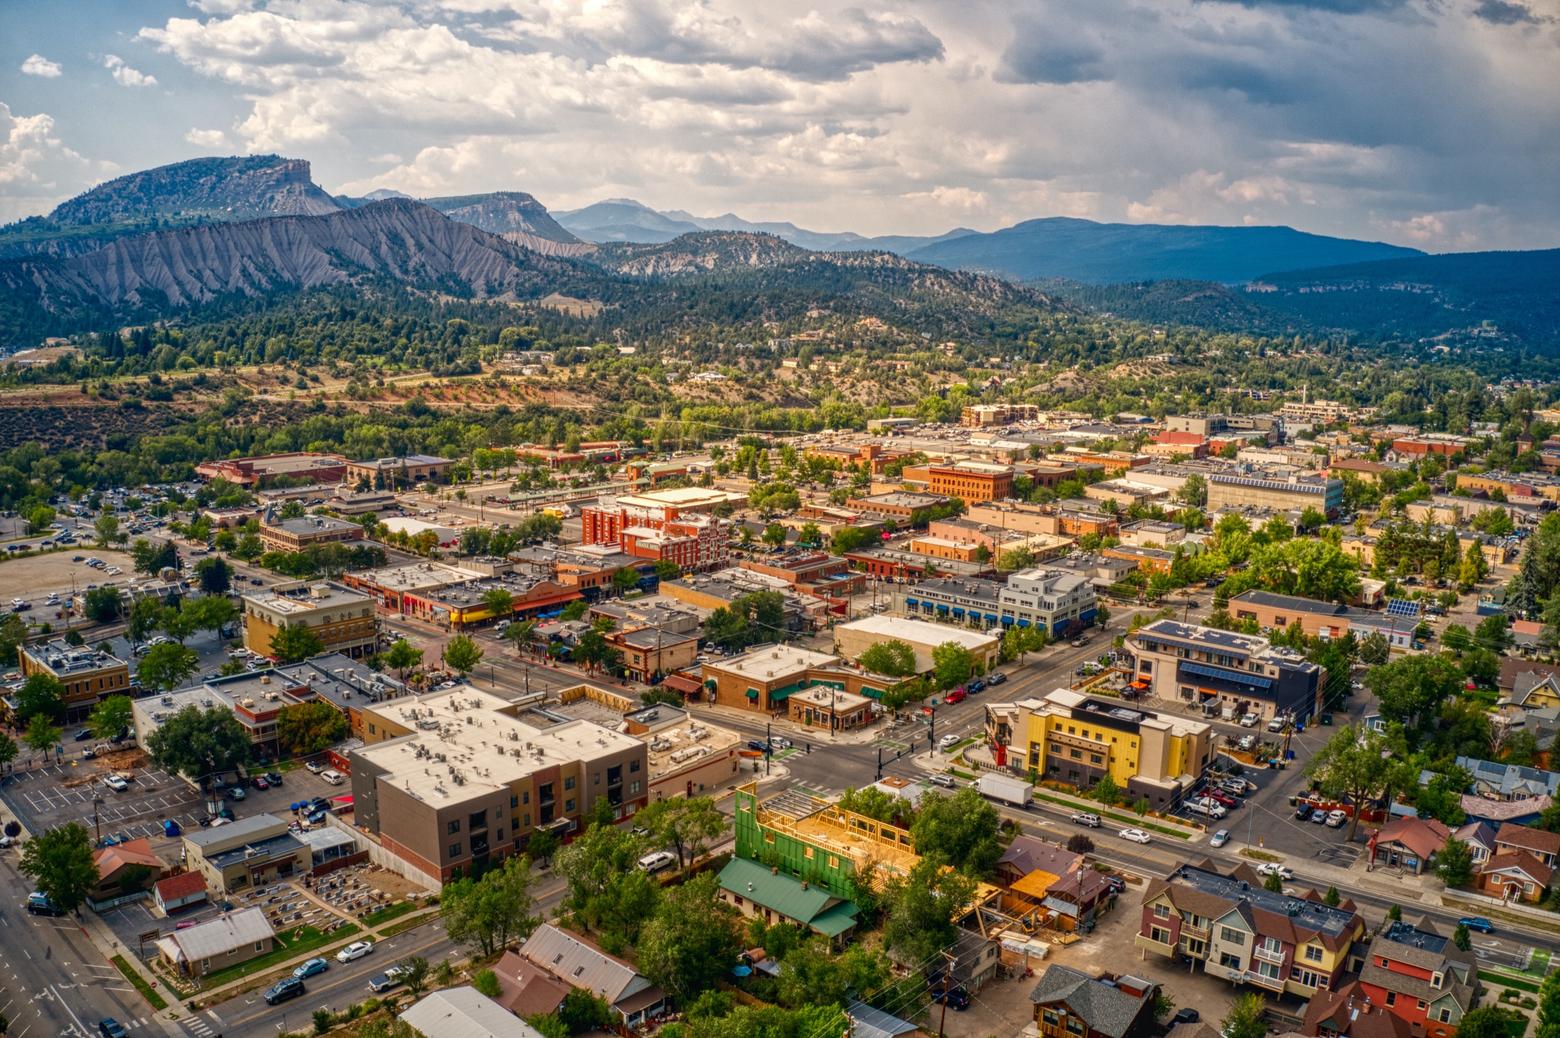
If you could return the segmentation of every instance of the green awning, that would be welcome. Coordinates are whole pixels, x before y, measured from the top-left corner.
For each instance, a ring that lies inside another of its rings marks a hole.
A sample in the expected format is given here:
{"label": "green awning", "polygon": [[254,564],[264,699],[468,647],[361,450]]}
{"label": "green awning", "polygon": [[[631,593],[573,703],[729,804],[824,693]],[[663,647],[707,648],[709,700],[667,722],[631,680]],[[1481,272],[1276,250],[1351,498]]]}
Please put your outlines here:
{"label": "green awning", "polygon": [[755,701],[759,698],[759,694],[758,690],[752,688],[746,689],[746,697],[750,700]]}

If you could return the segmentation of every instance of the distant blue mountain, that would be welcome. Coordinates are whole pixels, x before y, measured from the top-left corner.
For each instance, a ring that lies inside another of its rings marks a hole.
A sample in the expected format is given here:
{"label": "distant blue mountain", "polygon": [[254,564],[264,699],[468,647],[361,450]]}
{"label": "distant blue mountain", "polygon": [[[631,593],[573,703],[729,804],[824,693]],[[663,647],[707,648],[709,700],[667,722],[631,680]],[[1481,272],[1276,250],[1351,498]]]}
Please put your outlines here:
{"label": "distant blue mountain", "polygon": [[905,255],[920,262],[1002,275],[1022,280],[1062,278],[1091,283],[1107,283],[1178,279],[1240,284],[1272,271],[1292,270],[1425,255],[1417,250],[1387,244],[1326,237],[1283,227],[1242,227],[1106,224],[1071,218],[1042,218],[989,233],[975,233],[910,249]]}

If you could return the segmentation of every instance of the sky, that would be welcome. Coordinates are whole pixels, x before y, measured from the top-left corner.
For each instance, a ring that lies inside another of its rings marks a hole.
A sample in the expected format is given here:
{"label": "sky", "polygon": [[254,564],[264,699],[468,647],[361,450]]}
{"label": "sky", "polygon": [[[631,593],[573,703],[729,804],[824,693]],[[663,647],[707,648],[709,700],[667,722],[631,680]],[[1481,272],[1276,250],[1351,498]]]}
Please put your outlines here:
{"label": "sky", "polygon": [[1560,246],[1560,0],[617,0],[14,0],[0,5],[0,222],[34,214],[115,175],[196,156],[275,153],[311,161],[315,180],[334,194],[389,188],[424,196],[497,190],[527,190],[553,211],[626,196],[657,208],[793,222],[813,230],[933,235],[960,225],[986,231],[1047,215],[1138,223],[1287,224],[1307,231],[1449,251]]}

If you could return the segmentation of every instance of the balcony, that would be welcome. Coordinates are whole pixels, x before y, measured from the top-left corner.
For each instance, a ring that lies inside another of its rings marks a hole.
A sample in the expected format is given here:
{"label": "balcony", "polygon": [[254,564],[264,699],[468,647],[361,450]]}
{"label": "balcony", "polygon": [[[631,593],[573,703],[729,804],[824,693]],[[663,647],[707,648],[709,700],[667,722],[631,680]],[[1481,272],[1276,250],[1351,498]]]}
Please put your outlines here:
{"label": "balcony", "polygon": [[1266,976],[1257,971],[1247,971],[1243,978],[1246,982],[1278,992],[1285,992],[1286,984],[1282,978]]}
{"label": "balcony", "polygon": [[1258,960],[1281,966],[1284,964],[1284,956],[1282,948],[1274,950],[1269,949],[1260,944],[1254,950],[1254,957]]}
{"label": "balcony", "polygon": [[1148,935],[1140,933],[1134,936],[1134,947],[1166,957],[1171,957],[1175,951],[1175,946],[1167,941],[1157,941]]}

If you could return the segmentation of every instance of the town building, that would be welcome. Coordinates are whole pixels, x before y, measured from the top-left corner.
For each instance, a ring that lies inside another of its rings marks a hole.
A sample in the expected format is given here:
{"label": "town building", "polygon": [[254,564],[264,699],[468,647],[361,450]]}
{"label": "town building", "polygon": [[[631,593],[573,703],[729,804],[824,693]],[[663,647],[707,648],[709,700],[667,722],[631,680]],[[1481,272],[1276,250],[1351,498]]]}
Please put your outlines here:
{"label": "town building", "polygon": [[702,665],[701,674],[705,687],[714,693],[714,700],[718,705],[764,713],[787,710],[785,702],[792,694],[818,686],[875,699],[896,679],[886,679],[843,666],[839,657],[790,645],[766,645],[754,648],[739,656],[710,661]]}
{"label": "town building", "polygon": [[[1298,1033],[1313,1038],[1416,1038],[1408,1024],[1385,1008],[1374,1003],[1365,995],[1358,981],[1347,981],[1335,990],[1320,991],[1306,1002]],[[1216,1031],[1205,1038],[1216,1038]]]}
{"label": "town building", "polygon": [[325,652],[342,654],[355,659],[375,651],[377,632],[374,603],[370,597],[339,584],[327,581],[296,581],[276,585],[264,590],[242,596],[245,647],[259,655],[276,658],[271,639],[284,627],[305,627],[318,638]]}
{"label": "town building", "polygon": [[[42,643],[23,644],[18,653],[21,674],[25,677],[42,674],[52,677],[62,684],[66,723],[76,723],[86,718],[98,702],[110,695],[130,695],[129,669],[126,662],[111,654],[86,646],[72,646],[61,638]],[[8,711],[14,717],[14,690],[6,698]],[[115,733],[101,733],[105,739]]]}
{"label": "town building", "polygon": [[940,645],[951,642],[967,650],[976,662],[978,672],[985,672],[997,663],[1000,650],[1000,640],[997,636],[952,626],[879,614],[834,626],[834,652],[855,663],[868,648],[893,640],[902,642],[914,650],[917,673],[929,673],[933,667],[933,652]]}
{"label": "town building", "polygon": [[362,527],[356,523],[327,516],[306,515],[285,520],[269,510],[261,520],[259,534],[262,546],[266,551],[287,552],[298,552],[317,545],[354,542],[363,539]]}
{"label": "town building", "polygon": [[429,548],[454,548],[459,544],[464,527],[445,523],[434,522],[413,516],[390,516],[379,519],[379,539],[389,543],[396,543],[409,545],[418,550]]}
{"label": "town building", "polygon": [[740,771],[742,740],[736,731],[693,718],[689,711],[662,703],[639,709],[624,716],[623,731],[647,743],[650,801],[686,796],[690,798],[712,794],[725,788],[736,779]]}
{"label": "town building", "polygon": [[200,872],[183,872],[159,880],[152,886],[152,900],[158,911],[165,917],[170,916],[177,912],[205,903],[210,898],[205,878]]}
{"label": "town building", "polygon": [[680,634],[666,631],[658,627],[641,626],[628,629],[613,630],[606,637],[607,642],[622,655],[622,666],[626,674],[634,680],[649,684],[659,681],[662,677],[692,665],[698,655],[699,637],[698,633]]}
{"label": "town building", "polygon": [[1366,999],[1407,1023],[1410,1035],[1426,1038],[1453,1038],[1463,1016],[1474,1007],[1478,990],[1477,961],[1472,951],[1459,950],[1451,940],[1422,924],[1418,927],[1402,921],[1393,921],[1371,941],[1359,978],[1359,989]]}
{"label": "town building", "polygon": [[903,609],[908,615],[946,619],[984,630],[999,626],[1039,627],[1054,635],[1062,635],[1093,622],[1097,612],[1095,589],[1089,578],[1050,565],[1011,573],[1006,584],[977,579],[932,578],[904,590]]}
{"label": "town building", "polygon": [[1543,900],[1552,886],[1557,866],[1560,862],[1560,834],[1507,821],[1497,829],[1491,854],[1479,866],[1475,886],[1481,893],[1504,900],[1533,904]]}
{"label": "town building", "polygon": [[928,488],[931,493],[967,501],[987,501],[1008,499],[1013,496],[1014,472],[1011,466],[969,461],[965,461],[950,465],[933,465],[928,470]]}
{"label": "town building", "polygon": [[1451,831],[1435,818],[1395,817],[1370,835],[1367,841],[1367,852],[1372,866],[1396,869],[1415,875],[1422,874],[1432,866],[1436,855],[1445,845]]}
{"label": "town building", "polygon": [[1243,863],[1228,875],[1185,863],[1164,879],[1149,880],[1142,902],[1140,929],[1133,942],[1144,955],[1152,953],[1171,960],[1186,958],[1211,976],[1305,999],[1338,987],[1346,973],[1357,971],[1361,964],[1353,946],[1366,935],[1365,923],[1350,900],[1331,907],[1314,891],[1302,897],[1267,890],[1253,868]]}
{"label": "town building", "polygon": [[349,753],[356,824],[411,873],[436,886],[460,872],[523,850],[532,833],[545,828],[562,837],[576,830],[603,799],[615,818],[627,817],[648,801],[648,760],[644,741],[580,718],[544,727],[519,719],[520,707],[466,685],[443,693],[379,703],[365,710],[364,746]]}
{"label": "town building", "polygon": [[966,405],[961,412],[961,425],[966,427],[981,428],[1013,424],[1019,422],[1031,422],[1040,420],[1040,410],[1038,405],[1012,402],[1005,403]]}
{"label": "town building", "polygon": [[1343,505],[1343,484],[1340,479],[1311,475],[1270,473],[1259,470],[1231,473],[1214,473],[1207,477],[1207,510],[1214,511],[1230,509],[1263,508],[1280,510],[1312,508],[1326,516],[1336,515]]}
{"label": "town building", "polygon": [[1263,721],[1282,716],[1305,721],[1321,709],[1326,671],[1293,650],[1272,646],[1267,639],[1162,618],[1128,636],[1125,646],[1132,658],[1134,681],[1158,698],[1197,705],[1208,717],[1221,713],[1228,719],[1251,713]]}
{"label": "town building", "polygon": [[1102,973],[1096,977],[1065,965],[1053,964],[1046,967],[1029,995],[1034,1008],[1034,1026],[1040,1038],[1148,1038],[1156,1033],[1154,1004],[1160,988],[1157,984],[1133,976]]}
{"label": "town building", "polygon": [[195,467],[196,474],[208,480],[222,480],[248,488],[259,488],[277,480],[300,481],[319,484],[332,484],[341,482],[346,476],[347,460],[339,455],[308,452],[293,452],[280,454],[203,462]]}
{"label": "town building", "polygon": [[147,896],[153,886],[167,874],[168,866],[152,850],[149,839],[137,838],[94,850],[93,861],[98,876],[97,883],[86,895],[86,901],[94,910],[100,912]]}
{"label": "town building", "polygon": [[345,482],[371,489],[388,489],[405,488],[424,483],[438,483],[446,481],[455,461],[430,455],[413,454],[400,457],[390,457],[346,463]]}
{"label": "town building", "polygon": [[826,732],[835,732],[851,730],[865,726],[875,720],[874,701],[870,698],[827,686],[815,686],[792,693],[786,700],[788,716],[793,723]]}
{"label": "town building", "polygon": [[937,494],[895,490],[866,496],[847,499],[845,506],[859,510],[875,517],[885,518],[914,525],[919,517],[929,510],[948,502],[948,497]]}
{"label": "town building", "polygon": [[708,569],[724,564],[728,556],[729,523],[710,513],[726,507],[734,507],[745,501],[744,496],[709,488],[683,487],[602,498],[595,504],[581,509],[581,539],[584,545],[612,545],[635,559],[673,562],[686,571]]}
{"label": "town building", "polygon": [[1129,707],[1116,700],[1099,698],[1068,689],[1056,689],[1041,698],[1020,703],[1011,736],[1011,765],[1045,779],[1088,789],[1108,775],[1130,800],[1145,799],[1156,807],[1174,804],[1198,781],[1213,760],[1214,734],[1210,725],[1196,720]]}
{"label": "town building", "polygon": [[847,940],[855,928],[857,909],[853,902],[822,886],[813,885],[744,857],[734,856],[719,873],[720,899],[732,905],[746,918],[761,918],[769,925],[786,923],[826,938],[837,946]]}
{"label": "town building", "polygon": [[485,996],[469,984],[430,992],[399,1013],[398,1019],[424,1038],[542,1038],[541,1033],[523,1020],[519,1019],[498,1002]]}
{"label": "town building", "polygon": [[1388,455],[1393,461],[1413,461],[1432,455],[1449,458],[1464,451],[1475,442],[1472,438],[1445,433],[1428,433],[1419,435],[1398,437],[1392,440]]}
{"label": "town building", "polygon": [[407,614],[406,596],[420,592],[429,592],[481,579],[488,574],[477,568],[429,560],[369,570],[345,572],[340,578],[341,583],[348,587],[372,596],[380,607],[390,613]]}
{"label": "town building", "polygon": [[1290,422],[1315,425],[1327,425],[1360,417],[1372,409],[1357,409],[1337,401],[1323,400],[1291,401],[1282,405],[1277,412],[1278,417]]}
{"label": "town building", "polygon": [[238,819],[224,826],[183,833],[184,864],[189,870],[198,872],[205,878],[208,889],[225,895],[266,886],[274,882],[308,873],[311,862],[307,846],[291,831],[287,820],[268,814],[259,814]]}
{"label": "town building", "polygon": [[163,960],[180,975],[197,979],[267,954],[273,949],[275,935],[263,907],[255,906],[236,910],[187,928],[177,930],[157,940],[156,945]]}
{"label": "town building", "polygon": [[[465,583],[405,592],[401,598],[401,614],[455,631],[484,623],[521,618],[557,616],[567,604],[583,597],[581,591],[547,579],[507,575],[479,579]],[[494,601],[503,599],[492,594],[496,591],[508,595],[509,609],[495,612]]]}
{"label": "town building", "polygon": [[869,576],[895,580],[917,579],[934,574],[947,574],[971,578],[994,573],[993,562],[968,562],[953,558],[939,558],[911,550],[905,550],[884,545],[846,552],[844,558]]}
{"label": "town building", "polygon": [[1377,633],[1386,638],[1391,647],[1406,650],[1412,647],[1413,633],[1419,621],[1417,617],[1406,617],[1358,609],[1350,606],[1253,589],[1231,597],[1227,611],[1237,620],[1251,620],[1263,629],[1283,630],[1298,622],[1307,636],[1334,640],[1352,634],[1358,639]]}

